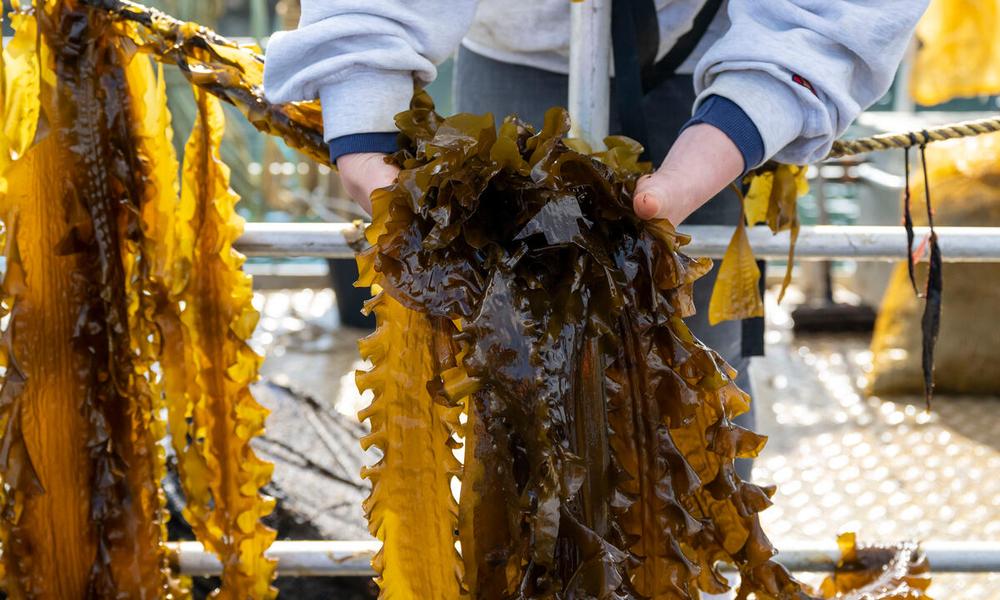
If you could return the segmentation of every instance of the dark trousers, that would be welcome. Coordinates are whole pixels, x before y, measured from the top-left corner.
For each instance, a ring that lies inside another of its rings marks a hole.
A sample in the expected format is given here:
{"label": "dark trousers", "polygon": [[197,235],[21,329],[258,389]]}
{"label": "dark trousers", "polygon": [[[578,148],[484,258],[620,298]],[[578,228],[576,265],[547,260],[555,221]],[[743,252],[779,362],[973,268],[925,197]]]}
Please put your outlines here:
{"label": "dark trousers", "polygon": [[[529,67],[496,61],[470,51],[462,47],[456,65],[453,96],[456,111],[480,114],[490,112],[499,120],[512,113],[538,127],[551,106],[567,106],[568,76]],[[648,151],[655,166],[660,164],[691,114],[695,96],[691,75],[674,75],[644,96],[642,103],[649,134]],[[736,384],[751,394],[751,388],[748,373],[749,357],[744,355],[744,328],[742,322],[732,321],[712,326],[707,322],[709,301],[718,271],[718,262],[709,273],[694,284],[695,303],[698,312],[686,321],[696,337],[715,350],[739,372]],[[727,189],[711,200],[687,219],[686,224],[735,225],[740,217],[740,204],[734,193]],[[616,103],[611,99],[610,130],[612,134],[620,133]],[[736,422],[745,427],[753,429],[754,419],[752,405],[751,411],[736,418]],[[742,478],[749,480],[750,462],[740,460],[736,466]]]}

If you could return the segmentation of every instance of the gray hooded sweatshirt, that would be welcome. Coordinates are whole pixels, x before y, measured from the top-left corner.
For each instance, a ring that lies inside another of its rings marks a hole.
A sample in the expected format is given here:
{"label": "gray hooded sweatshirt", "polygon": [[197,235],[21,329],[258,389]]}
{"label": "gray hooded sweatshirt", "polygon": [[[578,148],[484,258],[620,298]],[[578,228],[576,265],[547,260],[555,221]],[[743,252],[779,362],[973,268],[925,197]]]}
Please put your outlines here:
{"label": "gray hooded sweatshirt", "polygon": [[[268,42],[263,86],[269,100],[280,103],[320,98],[323,109],[326,140],[354,134],[394,131],[393,115],[407,109],[415,80],[423,85],[436,78],[436,66],[450,56],[460,43],[475,52],[497,60],[566,73],[569,49],[569,0],[303,0],[298,30],[276,33]],[[693,73],[698,103],[715,94],[735,102],[756,125],[764,144],[764,158],[802,165],[822,158],[859,113],[887,92],[918,20],[929,0],[728,0],[680,72]],[[662,57],[689,28],[706,0],[657,0]]]}

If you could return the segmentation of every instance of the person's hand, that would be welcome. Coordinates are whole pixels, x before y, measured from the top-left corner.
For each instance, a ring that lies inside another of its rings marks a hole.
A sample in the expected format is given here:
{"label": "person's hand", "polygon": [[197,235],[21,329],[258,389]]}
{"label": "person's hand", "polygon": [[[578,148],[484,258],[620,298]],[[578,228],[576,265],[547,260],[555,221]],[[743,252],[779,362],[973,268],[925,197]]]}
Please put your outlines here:
{"label": "person's hand", "polygon": [[741,152],[728,136],[716,127],[706,124],[697,124],[686,129],[679,137],[658,170],[652,174],[643,176],[637,183],[633,201],[636,214],[643,219],[666,218],[675,226],[679,225],[691,214],[740,176],[744,169],[744,162]]}
{"label": "person's hand", "polygon": [[350,198],[354,201],[370,215],[371,211],[371,193],[377,189],[391,185],[395,180],[399,172],[397,167],[385,162],[386,155],[382,153],[353,153],[340,156],[337,160],[337,165],[343,185]]}

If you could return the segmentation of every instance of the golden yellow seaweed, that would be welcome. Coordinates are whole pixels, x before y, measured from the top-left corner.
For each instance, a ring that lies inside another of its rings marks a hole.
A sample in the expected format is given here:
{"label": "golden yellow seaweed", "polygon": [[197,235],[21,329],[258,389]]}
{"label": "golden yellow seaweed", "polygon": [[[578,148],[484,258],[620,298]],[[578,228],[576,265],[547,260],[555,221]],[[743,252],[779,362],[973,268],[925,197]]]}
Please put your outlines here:
{"label": "golden yellow seaweed", "polygon": [[[144,177],[143,195],[139,218],[142,236],[137,242],[123,239],[122,244],[131,250],[122,254],[126,259],[126,280],[129,284],[129,324],[136,361],[136,373],[141,379],[141,420],[132,425],[137,432],[145,432],[148,452],[152,458],[152,481],[157,484],[147,491],[150,497],[144,501],[144,508],[152,514],[159,514],[159,540],[167,540],[165,497],[159,484],[165,477],[165,451],[160,442],[166,434],[166,426],[162,414],[172,396],[168,395],[162,377],[163,367],[158,375],[152,366],[158,361],[163,362],[163,323],[166,314],[174,314],[175,303],[167,303],[169,286],[173,283],[167,268],[174,255],[174,248],[169,242],[175,239],[173,230],[168,229],[174,222],[169,217],[175,214],[178,200],[178,165],[172,143],[172,134],[162,65],[155,74],[146,57],[136,56],[125,71],[133,101],[136,147]],[[172,598],[188,597],[189,592],[183,582],[170,579]],[[167,555],[160,546],[161,559],[166,570]],[[156,217],[166,217],[167,224]],[[185,396],[181,395],[176,398],[182,402]]]}
{"label": "golden yellow seaweed", "polygon": [[[17,15],[20,28],[5,57],[5,139],[4,157],[13,160],[3,173],[7,184],[2,209],[10,230],[4,297],[11,320],[4,334],[7,365],[2,395],[5,453],[1,471],[8,490],[3,531],[8,593],[15,597],[159,597],[167,593],[171,584],[163,546],[165,517],[159,487],[163,461],[157,403],[147,383],[153,359],[147,339],[154,329],[141,308],[144,287],[137,208],[155,197],[142,166],[157,159],[136,149],[142,117],[133,110],[152,73],[148,61],[129,63],[130,53],[113,37],[103,35],[108,20],[95,14],[86,28],[55,29],[48,24],[87,17],[69,3],[51,2],[31,13]],[[44,108],[48,128],[40,135],[26,119],[37,118]],[[130,170],[110,170],[115,161],[125,161]]]}
{"label": "golden yellow seaweed", "polygon": [[[85,596],[97,547],[90,523],[92,463],[84,450],[92,430],[80,413],[78,403],[84,392],[78,373],[89,370],[88,361],[73,349],[73,330],[84,295],[71,276],[80,270],[80,255],[58,256],[53,250],[69,231],[59,196],[64,189],[62,156],[57,141],[52,136],[25,153],[7,172],[8,192],[4,200],[5,221],[9,227],[4,301],[11,306],[10,324],[4,335],[8,361],[1,401],[5,421],[2,465],[4,485],[9,487],[3,532],[6,590],[12,597],[68,598]],[[51,543],[51,532],[58,531],[59,544]]]}
{"label": "golden yellow seaweed", "polygon": [[[379,462],[363,471],[363,476],[372,482],[372,491],[364,506],[371,533],[383,542],[383,547],[373,561],[383,598],[459,598],[462,572],[461,563],[456,548],[457,504],[451,490],[451,479],[460,475],[460,464],[452,452],[457,443],[451,435],[457,426],[460,408],[443,404],[431,394],[427,385],[439,379],[448,366],[437,361],[438,357],[451,355],[434,346],[450,346],[454,327],[450,321],[433,319],[404,307],[387,295],[379,294],[369,305],[380,325],[373,334],[359,342],[362,357],[373,361],[372,369],[357,375],[358,389],[371,389],[376,395],[371,405],[359,414],[359,418],[371,420],[371,433],[361,442],[364,448],[376,447],[382,454]],[[405,560],[415,552],[425,558],[420,561]]]}
{"label": "golden yellow seaweed", "polygon": [[794,264],[794,253],[800,226],[797,208],[797,199],[807,193],[809,188],[806,177],[807,167],[781,164],[775,171],[771,193],[769,199],[767,218],[767,224],[772,233],[788,230],[790,234],[789,249],[785,274],[778,298],[778,303],[782,301],[787,288],[790,283]]}
{"label": "golden yellow seaweed", "polygon": [[40,90],[41,78],[39,62],[37,22],[35,16],[25,9],[30,9],[30,1],[23,9],[19,0],[14,0],[12,4],[11,25],[15,31],[15,35],[3,50],[5,96],[3,106],[4,116],[3,135],[8,145],[4,157],[0,159],[0,164],[5,165],[10,156],[16,157],[24,154],[34,141],[40,112]]}
{"label": "golden yellow seaweed", "polygon": [[[371,432],[361,442],[365,449],[374,447],[382,456],[361,474],[372,483],[372,492],[363,504],[371,533],[384,544],[372,562],[382,598],[459,598],[464,567],[455,546],[457,540],[458,506],[451,490],[452,479],[461,475],[461,465],[452,451],[459,445],[455,438],[465,397],[474,389],[454,360],[458,350],[451,337],[457,332],[456,324],[446,319],[434,318],[406,308],[381,290],[385,279],[376,271],[374,250],[358,254],[359,278],[357,285],[371,287],[374,296],[366,308],[374,312],[378,325],[376,331],[359,342],[360,355],[373,363],[370,370],[357,372],[357,388],[373,390],[374,400],[358,417],[369,421]],[[364,234],[370,244],[376,244],[391,222],[389,194],[381,190],[373,196],[373,221]],[[426,561],[403,560],[413,552],[419,552]]]}
{"label": "golden yellow seaweed", "polygon": [[760,272],[748,240],[745,222],[741,219],[727,249],[719,270],[718,277],[711,296],[709,307],[709,322],[713,325],[726,320],[763,316],[763,304],[759,289]]}
{"label": "golden yellow seaweed", "polygon": [[[752,249],[742,228],[743,223],[750,227],[764,222],[774,234],[786,230],[790,232],[789,250],[786,269],[778,299],[780,303],[791,281],[795,248],[800,227],[797,209],[797,199],[808,193],[807,166],[771,164],[747,176],[749,187],[743,203],[743,214],[739,226],[734,233],[722,263],[712,296],[717,310],[709,316],[713,324],[726,320],[743,319],[763,314],[763,302],[759,287],[760,271],[755,265],[751,270],[747,261],[753,261]],[[732,296],[737,288],[742,297],[736,302],[722,300],[724,295]],[[741,261],[743,265],[727,264],[731,257],[732,262]]]}
{"label": "golden yellow seaweed", "polygon": [[925,592],[931,585],[930,566],[926,556],[913,541],[886,546],[863,546],[858,543],[854,532],[840,534],[837,541],[841,554],[835,573],[825,579],[821,585],[820,590],[825,598],[844,598],[847,593],[873,600],[910,600],[916,598],[931,599]]}
{"label": "golden yellow seaweed", "polygon": [[[240,270],[244,259],[231,245],[242,232],[243,220],[234,210],[238,199],[228,186],[229,170],[218,156],[224,124],[222,109],[218,101],[196,87],[194,91],[198,108],[197,121],[185,148],[182,191],[176,227],[191,230],[180,234],[175,264],[186,265],[185,286],[180,296],[183,345],[179,351],[186,356],[170,355],[164,365],[167,370],[186,361],[186,402],[171,401],[171,430],[185,436],[173,439],[180,458],[179,467],[187,501],[184,513],[199,539],[223,562],[222,585],[216,596],[243,600],[274,597],[275,562],[263,556],[276,534],[259,521],[273,510],[274,500],[262,497],[259,490],[269,481],[273,466],[258,458],[249,444],[252,438],[262,433],[267,410],[255,402],[248,387],[256,378],[261,358],[246,344],[259,317],[252,305],[251,279]],[[165,376],[166,381],[177,382],[177,374]],[[184,239],[195,239],[193,246],[184,246]],[[179,349],[167,341],[166,352]],[[191,421],[179,432],[183,420]]]}

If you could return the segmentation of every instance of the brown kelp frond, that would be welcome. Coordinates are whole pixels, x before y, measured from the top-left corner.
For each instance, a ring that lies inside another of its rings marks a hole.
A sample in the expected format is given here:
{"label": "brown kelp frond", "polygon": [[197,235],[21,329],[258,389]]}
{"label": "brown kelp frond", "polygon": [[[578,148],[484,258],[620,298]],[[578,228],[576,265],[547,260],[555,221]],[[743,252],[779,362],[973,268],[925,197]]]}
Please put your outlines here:
{"label": "brown kelp frond", "polygon": [[152,331],[152,323],[138,315],[144,277],[135,271],[141,231],[137,213],[143,202],[144,178],[137,152],[133,93],[142,93],[145,83],[139,70],[150,65],[134,62],[131,88],[126,73],[132,55],[117,36],[109,35],[110,19],[105,15],[74,7],[69,3],[53,3],[39,12],[42,34],[52,51],[56,82],[45,108],[53,133],[77,177],[74,193],[76,206],[69,206],[71,230],[60,244],[60,252],[79,254],[87,275],[87,299],[81,307],[74,336],[75,348],[92,362],[85,376],[84,413],[93,430],[87,447],[93,466],[91,514],[98,539],[98,555],[91,572],[91,586],[99,595],[127,592],[139,595],[161,594],[167,585],[167,568],[160,542],[164,532],[159,497],[159,453],[155,411],[146,375],[154,359],[149,352],[133,351],[133,343],[142,344]]}
{"label": "brown kelp frond", "polygon": [[[251,279],[240,270],[244,259],[231,245],[242,232],[243,219],[235,213],[236,196],[228,187],[229,171],[218,156],[224,125],[222,107],[217,100],[195,87],[198,117],[185,149],[182,192],[177,227],[188,228],[195,242],[190,254],[176,259],[191,266],[181,298],[185,306],[180,312],[187,363],[187,403],[172,404],[171,425],[186,438],[176,439],[180,471],[188,503],[184,514],[198,537],[223,563],[221,598],[273,598],[277,592],[271,587],[276,563],[263,555],[276,534],[259,521],[273,510],[274,501],[261,496],[259,490],[269,481],[273,466],[257,458],[249,442],[262,433],[267,411],[252,398],[248,385],[255,380],[261,359],[247,344],[259,315],[252,305]],[[173,355],[165,367],[176,366],[179,357]],[[180,424],[188,418],[192,421],[186,430]]]}
{"label": "brown kelp frond", "polygon": [[820,588],[825,598],[842,598],[849,593],[873,600],[893,600],[930,599],[926,592],[930,585],[930,566],[926,557],[916,543],[909,542],[886,546],[864,546],[858,544],[854,533],[844,533],[837,538],[841,554],[835,573],[823,581]]}
{"label": "brown kelp frond", "polygon": [[89,0],[110,10],[118,19],[120,29],[141,45],[141,49],[154,55],[162,62],[176,64],[191,83],[237,107],[257,130],[283,138],[289,145],[323,164],[329,164],[329,153],[322,134],[322,119],[318,101],[276,105],[268,102],[263,94],[263,59],[257,46],[241,46],[197,24],[179,21],[157,10],[126,0]]}
{"label": "brown kelp frond", "polygon": [[230,247],[243,229],[228,188],[228,171],[218,158],[222,108],[202,97],[201,118],[189,146],[184,202],[180,202],[164,82],[107,13],[70,0],[53,0],[33,6],[14,2],[15,38],[4,49],[0,104],[5,118],[0,137],[0,215],[5,225],[5,267],[0,309],[3,313],[0,472],[4,483],[2,537],[6,591],[13,596],[45,598],[184,597],[187,593],[170,574],[165,548],[166,513],[160,484],[165,472],[163,407],[168,407],[171,433],[178,448],[196,531],[225,564],[223,597],[271,598],[274,564],[263,556],[274,535],[259,522],[274,504],[258,494],[271,472],[249,449],[250,439],[261,432],[266,412],[251,399],[248,388],[261,361],[246,344],[256,321],[249,278],[240,272],[242,258]]}
{"label": "brown kelp frond", "polygon": [[[686,239],[664,222],[643,222],[632,213],[630,194],[642,169],[636,144],[611,137],[607,151],[592,157],[575,151],[562,140],[569,125],[565,112],[553,108],[540,132],[511,117],[497,130],[490,115],[438,117],[425,94],[416,96],[411,110],[396,117],[407,144],[393,158],[403,169],[396,185],[375,195],[373,224],[365,234],[372,247],[359,258],[362,283],[385,291],[374,301],[381,328],[361,349],[377,367],[358,382],[375,390],[371,442],[392,452],[391,431],[429,427],[434,420],[392,419],[384,403],[387,388],[406,373],[385,368],[404,354],[410,365],[452,357],[465,368],[460,377],[476,382],[466,400],[466,452],[458,526],[467,593],[476,598],[695,598],[699,590],[717,592],[727,589],[716,563],[733,562],[743,574],[743,592],[778,600],[811,598],[788,572],[770,559],[775,552],[761,529],[757,514],[768,506],[773,491],[739,480],[733,459],[757,455],[766,440],[733,424],[731,419],[749,408],[749,398],[733,384],[733,370],[692,336],[682,321],[694,311],[690,286],[711,264],[678,253]],[[376,468],[373,525],[387,546],[377,563],[384,579],[425,553],[400,543],[409,527],[427,528],[428,516],[385,510],[384,482],[397,475],[393,462],[384,459]],[[450,351],[433,341],[435,321],[462,323]],[[405,339],[390,353],[388,339]]]}

